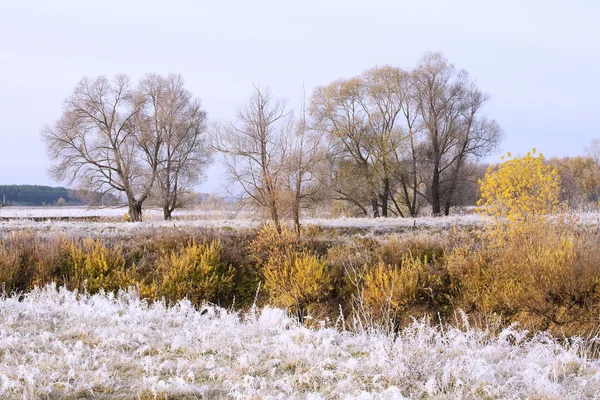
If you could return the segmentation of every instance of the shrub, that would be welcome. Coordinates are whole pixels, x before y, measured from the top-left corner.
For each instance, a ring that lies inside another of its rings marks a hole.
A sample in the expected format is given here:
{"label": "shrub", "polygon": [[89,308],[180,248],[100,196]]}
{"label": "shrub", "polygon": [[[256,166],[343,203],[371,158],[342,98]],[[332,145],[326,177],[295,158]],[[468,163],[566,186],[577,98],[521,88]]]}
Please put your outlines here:
{"label": "shrub", "polygon": [[65,256],[66,239],[62,236],[54,236],[43,239],[33,232],[14,232],[0,242],[0,282],[4,284],[7,290],[26,290],[37,284],[43,284],[55,280],[59,276],[58,269],[62,263]]}
{"label": "shrub", "polygon": [[590,314],[597,297],[595,291],[600,282],[600,272],[597,261],[589,256],[592,245],[583,243],[565,226],[538,221],[527,225],[526,230],[508,241],[499,243],[495,240],[483,240],[476,252],[468,248],[456,248],[447,254],[445,260],[451,282],[456,306],[467,310],[501,314],[509,321],[517,321],[530,328],[541,329],[558,328]]}
{"label": "shrub", "polygon": [[64,272],[67,277],[67,284],[72,288],[84,289],[91,293],[95,293],[102,289],[109,291],[113,291],[135,285],[135,268],[127,268],[123,252],[122,245],[110,248],[106,246],[101,239],[88,237],[80,241],[69,241],[67,247],[68,251],[64,266]]}
{"label": "shrub", "polygon": [[427,259],[422,259],[405,254],[400,265],[391,265],[380,261],[375,268],[368,270],[364,277],[363,299],[372,314],[377,317],[401,313],[415,304],[420,293],[423,289],[430,286],[435,278],[429,273]]}
{"label": "shrub", "polygon": [[258,231],[255,239],[250,243],[249,248],[250,255],[253,260],[260,264],[264,264],[273,259],[282,259],[300,248],[298,243],[296,234],[291,230],[284,228],[279,233],[273,224],[266,224]]}
{"label": "shrub", "polygon": [[512,223],[525,221],[534,217],[541,217],[558,210],[560,190],[560,178],[556,170],[550,166],[544,164],[543,154],[536,155],[535,149],[523,157],[513,158],[508,154],[509,159],[500,164],[496,170],[490,166],[486,175],[480,182],[481,199],[477,204],[481,206],[480,211],[485,215],[491,216],[497,224],[501,224],[505,221]]}
{"label": "shrub", "polygon": [[168,301],[172,302],[186,297],[195,304],[200,304],[204,301],[216,303],[220,300],[227,299],[232,289],[233,275],[233,269],[221,261],[221,244],[217,241],[197,243],[193,240],[186,245],[179,249],[162,254],[157,261],[157,272],[158,276],[155,285],[158,296],[164,296]]}
{"label": "shrub", "polygon": [[406,235],[396,235],[392,236],[381,245],[377,250],[377,255],[384,263],[391,264],[402,264],[408,253],[413,257],[433,262],[443,258],[445,243],[448,240],[435,235],[430,234]]}
{"label": "shrub", "polygon": [[263,274],[266,292],[269,296],[269,301],[274,305],[293,308],[301,320],[308,309],[327,298],[332,288],[331,283],[332,281],[327,266],[323,260],[300,245],[294,232],[285,228],[278,232],[273,225],[266,225],[258,231],[256,238],[249,245],[251,258],[263,267]]}
{"label": "shrub", "polygon": [[271,302],[275,305],[285,307],[296,307],[298,313],[303,313],[306,307],[326,299],[331,289],[331,281],[326,265],[320,258],[305,251],[297,253],[293,252],[289,253],[282,258],[271,258],[266,264],[264,270],[265,288],[269,295]]}

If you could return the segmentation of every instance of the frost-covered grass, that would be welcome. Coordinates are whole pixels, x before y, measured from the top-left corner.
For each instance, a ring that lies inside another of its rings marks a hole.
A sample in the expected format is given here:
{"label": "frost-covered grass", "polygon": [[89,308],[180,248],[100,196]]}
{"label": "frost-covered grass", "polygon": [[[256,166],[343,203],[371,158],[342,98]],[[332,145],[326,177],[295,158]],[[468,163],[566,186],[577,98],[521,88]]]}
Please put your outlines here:
{"label": "frost-covered grass", "polygon": [[[180,228],[198,228],[240,230],[257,228],[269,222],[268,218],[254,212],[234,210],[209,210],[199,209],[175,210],[173,221],[162,221],[162,210],[150,209],[144,210],[144,223],[131,223],[123,222],[123,216],[128,209],[122,207],[112,208],[62,207],[5,207],[0,210],[0,233],[21,230],[31,230],[49,233],[63,233],[70,236],[109,235],[132,233],[149,229]],[[359,230],[366,234],[379,234],[411,229],[422,230],[480,226],[483,222],[477,214],[453,215],[441,218],[431,217],[407,218],[303,218],[302,223],[305,227],[314,226],[352,232]]]}
{"label": "frost-covered grass", "polygon": [[[216,210],[202,209],[184,209],[174,211],[174,221],[163,221],[161,209],[144,209],[144,223],[123,223],[123,216],[128,211],[126,207],[91,208],[81,207],[5,207],[0,209],[0,232],[27,229],[60,232],[79,232],[85,234],[109,234],[114,231],[125,232],[141,230],[145,227],[156,228],[174,227],[179,228],[190,227],[240,229],[254,229],[270,221],[256,212],[236,210],[231,206],[227,209]],[[355,218],[302,218],[302,226],[316,226],[325,228],[372,231],[376,234],[409,229],[446,229],[456,227],[478,227],[484,225],[484,220],[471,210],[464,214],[459,213],[444,217],[423,216],[416,218],[399,218],[395,217],[374,219],[365,217]],[[578,224],[590,226],[600,226],[600,212],[578,212]],[[77,220],[82,218],[88,218],[91,220]]]}
{"label": "frost-covered grass", "polygon": [[50,286],[22,296],[11,296],[0,300],[0,399],[74,398],[88,397],[113,399],[126,398],[277,398],[358,398],[362,399],[437,398],[598,398],[600,394],[600,361],[586,358],[588,342],[576,338],[565,344],[541,333],[529,339],[524,332],[510,327],[495,335],[483,330],[433,326],[417,321],[396,335],[373,332],[352,333],[331,328],[309,329],[300,326],[282,310],[270,308],[242,314],[211,307],[196,310],[187,301],[170,308],[161,303],[148,305],[133,294],[83,296]]}

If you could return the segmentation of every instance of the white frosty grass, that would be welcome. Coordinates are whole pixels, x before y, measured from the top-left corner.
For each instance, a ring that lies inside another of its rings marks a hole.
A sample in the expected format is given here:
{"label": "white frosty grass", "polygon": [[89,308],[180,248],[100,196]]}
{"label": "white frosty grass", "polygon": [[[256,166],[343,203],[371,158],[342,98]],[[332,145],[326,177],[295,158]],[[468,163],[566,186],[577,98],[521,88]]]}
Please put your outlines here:
{"label": "white frosty grass", "polygon": [[50,286],[25,295],[0,299],[0,399],[82,398],[200,398],[279,399],[300,398],[319,399],[344,398],[367,399],[432,398],[598,398],[600,394],[600,362],[585,358],[587,341],[574,339],[565,345],[542,333],[529,340],[524,333],[510,327],[497,335],[474,329],[441,328],[417,321],[396,336],[374,332],[366,333],[341,332],[330,327],[312,330],[300,326],[281,309],[265,308],[244,315],[212,307],[196,310],[186,300],[170,308],[159,302],[149,306],[132,294],[82,296]]}
{"label": "white frosty grass", "polygon": [[[122,207],[112,208],[62,207],[5,207],[0,209],[0,233],[21,230],[35,230],[49,233],[54,232],[72,235],[109,235],[153,229],[174,228],[208,228],[241,230],[257,228],[270,221],[256,212],[227,209],[217,210],[195,209],[176,210],[172,221],[162,221],[162,210],[148,209],[144,211],[145,223],[123,223],[122,218],[127,209]],[[480,216],[473,212],[466,214],[454,214],[447,217],[387,218],[305,218],[301,221],[303,226],[315,226],[327,228],[353,230],[358,229],[375,234],[412,229],[432,229],[465,228],[481,226],[485,223]],[[576,214],[580,225],[600,226],[600,212],[581,212]],[[58,220],[55,218],[80,218],[82,217],[96,217],[100,220]]]}
{"label": "white frosty grass", "polygon": [[[178,228],[207,228],[240,230],[257,228],[270,221],[262,216],[260,214],[247,211],[225,210],[204,210],[200,209],[176,210],[173,221],[162,221],[162,210],[149,209],[144,212],[145,221],[141,223],[126,223],[121,220],[127,208],[46,207],[5,207],[0,210],[0,233],[22,230],[34,230],[49,233],[62,233],[73,236],[98,235],[115,235],[151,229]],[[346,230],[363,230],[374,234],[409,229],[421,229],[478,226],[482,224],[481,218],[473,213],[469,215],[455,215],[440,218],[432,217],[406,218],[305,218],[301,221],[303,226],[315,226]],[[100,220],[57,220],[57,218],[81,218],[94,217]]]}
{"label": "white frosty grass", "polygon": [[[0,218],[18,218],[22,219],[33,218],[70,218],[93,217],[121,220],[128,211],[128,208],[124,206],[108,207],[90,207],[80,206],[58,207],[19,207],[7,206],[0,209]],[[223,219],[241,216],[243,218],[251,218],[253,213],[245,212],[241,212],[231,207],[228,209],[218,210],[196,209],[178,209],[173,212],[173,217],[177,218],[192,219]],[[144,208],[143,213],[144,218],[150,221],[159,221],[163,219],[163,213],[162,209],[150,208]]]}

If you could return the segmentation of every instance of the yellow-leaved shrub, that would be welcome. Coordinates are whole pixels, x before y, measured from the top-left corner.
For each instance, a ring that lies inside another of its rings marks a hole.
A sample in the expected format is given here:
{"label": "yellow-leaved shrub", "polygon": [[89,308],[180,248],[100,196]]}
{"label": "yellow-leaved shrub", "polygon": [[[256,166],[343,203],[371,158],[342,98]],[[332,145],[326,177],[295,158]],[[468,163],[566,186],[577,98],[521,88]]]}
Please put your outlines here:
{"label": "yellow-leaved shrub", "polygon": [[270,260],[279,258],[283,259],[288,254],[298,250],[298,239],[294,231],[286,228],[282,228],[280,233],[273,224],[267,224],[258,230],[256,237],[249,245],[249,250],[251,258],[256,262],[260,264],[266,263]]}
{"label": "yellow-leaved shrub", "polygon": [[550,166],[545,164],[542,153],[537,155],[534,149],[523,157],[512,158],[509,153],[508,158],[499,165],[496,169],[490,166],[484,179],[480,181],[481,198],[478,203],[480,213],[493,219],[494,224],[493,228],[495,233],[507,232],[517,233],[526,227],[525,223],[535,219],[544,221],[546,215],[559,211],[560,179],[557,171]]}
{"label": "yellow-leaved shrub", "polygon": [[423,259],[405,253],[400,264],[388,264],[381,261],[373,268],[366,272],[364,278],[363,299],[373,316],[379,317],[388,312],[399,313],[407,309],[415,303],[422,289],[429,286],[434,277],[428,273],[428,263],[427,258]]}
{"label": "yellow-leaved shrub", "polygon": [[325,263],[317,256],[305,251],[289,253],[281,259],[272,258],[266,263],[264,270],[265,288],[269,295],[271,302],[275,305],[283,307],[297,307],[301,309],[311,304],[325,299],[331,289],[331,280]]}
{"label": "yellow-leaved shrub", "polygon": [[269,302],[277,306],[292,308],[301,319],[310,307],[326,299],[332,288],[332,280],[327,266],[324,260],[310,252],[298,244],[298,239],[294,232],[285,228],[278,232],[274,226],[266,225],[258,231],[256,238],[250,243],[250,253],[252,258],[263,267],[263,273],[265,289],[269,297]]}
{"label": "yellow-leaved shrub", "polygon": [[493,222],[484,235],[470,247],[459,247],[449,251],[444,258],[450,279],[454,306],[464,308],[468,311],[481,311],[485,313],[497,313],[512,321],[517,321],[531,328],[542,329],[561,326],[577,315],[572,310],[582,310],[582,299],[587,298],[597,285],[600,274],[589,271],[589,266],[578,262],[575,245],[576,239],[574,219],[564,214],[548,220],[547,215],[561,210],[559,202],[560,178],[555,170],[544,164],[542,156],[533,151],[524,157],[511,159],[504,162],[495,170],[491,169],[481,183],[480,213],[491,218]]}
{"label": "yellow-leaved shrub", "polygon": [[63,267],[67,276],[68,285],[73,288],[84,289],[91,293],[95,293],[102,289],[109,291],[113,291],[135,285],[135,268],[126,268],[126,261],[123,255],[123,249],[121,245],[107,247],[101,239],[88,237],[79,242],[70,240],[67,245],[67,256]]}
{"label": "yellow-leaved shrub", "polygon": [[[216,303],[228,297],[232,289],[234,276],[232,267],[221,261],[221,244],[217,241],[197,243],[193,240],[182,247],[161,255],[157,262],[157,277],[151,288],[156,290],[156,296],[165,298],[171,302],[186,297],[195,304],[200,304],[204,301]],[[150,295],[150,290],[146,287],[144,291],[146,295]]]}

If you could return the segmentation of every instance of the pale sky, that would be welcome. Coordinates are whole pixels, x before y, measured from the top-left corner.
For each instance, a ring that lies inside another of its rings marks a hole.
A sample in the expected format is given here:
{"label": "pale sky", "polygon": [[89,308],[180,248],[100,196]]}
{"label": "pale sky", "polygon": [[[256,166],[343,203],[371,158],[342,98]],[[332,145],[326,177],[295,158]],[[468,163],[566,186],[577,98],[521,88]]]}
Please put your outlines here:
{"label": "pale sky", "polygon": [[[484,114],[498,121],[507,136],[501,147],[503,153],[523,154],[534,147],[548,156],[571,156],[581,154],[592,139],[600,137],[598,122],[600,101],[600,2],[591,0],[549,1],[528,0],[490,1],[475,0],[401,1],[304,0],[300,1],[152,1],[98,0],[56,1],[0,0],[0,184],[35,184],[56,185],[45,172],[50,164],[40,137],[41,128],[59,118],[63,101],[82,77],[125,73],[136,79],[147,73],[182,73],[188,89],[201,100],[211,120],[231,118],[248,97],[254,85],[269,86],[275,95],[288,98],[291,104],[297,103],[304,85],[309,96],[315,86],[328,84],[334,79],[354,76],[369,68],[386,64],[410,68],[427,51],[442,51],[454,66],[467,70],[481,89],[492,96]],[[199,189],[213,192],[221,187],[220,168],[211,168],[209,179]]]}

